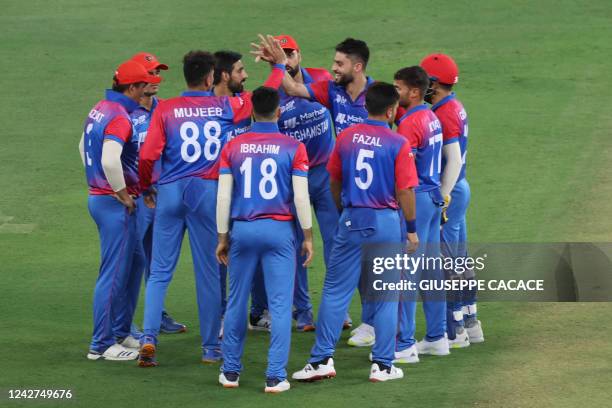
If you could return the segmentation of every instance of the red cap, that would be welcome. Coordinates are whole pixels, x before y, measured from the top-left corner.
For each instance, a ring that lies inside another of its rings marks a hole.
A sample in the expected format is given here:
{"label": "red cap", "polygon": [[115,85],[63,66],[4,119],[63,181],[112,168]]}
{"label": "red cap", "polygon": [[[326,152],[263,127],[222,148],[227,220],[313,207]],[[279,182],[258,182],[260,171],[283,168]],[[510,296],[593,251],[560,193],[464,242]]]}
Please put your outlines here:
{"label": "red cap", "polygon": [[162,81],[162,77],[149,74],[143,65],[132,60],[128,60],[120,65],[115,72],[115,76],[117,83],[122,85],[143,82],[156,84]]}
{"label": "red cap", "polygon": [[452,85],[458,82],[459,70],[454,60],[449,56],[445,54],[430,54],[423,59],[420,64],[421,66],[427,73],[430,78],[446,85]]}
{"label": "red cap", "polygon": [[152,54],[144,52],[140,52],[132,57],[131,60],[139,63],[145,67],[149,72],[157,69],[164,70],[168,70],[168,65],[160,63],[156,56]]}
{"label": "red cap", "polygon": [[286,35],[282,34],[280,35],[274,37],[274,38],[279,41],[282,48],[284,49],[295,50],[299,51],[299,47],[297,43],[294,38],[289,35]]}

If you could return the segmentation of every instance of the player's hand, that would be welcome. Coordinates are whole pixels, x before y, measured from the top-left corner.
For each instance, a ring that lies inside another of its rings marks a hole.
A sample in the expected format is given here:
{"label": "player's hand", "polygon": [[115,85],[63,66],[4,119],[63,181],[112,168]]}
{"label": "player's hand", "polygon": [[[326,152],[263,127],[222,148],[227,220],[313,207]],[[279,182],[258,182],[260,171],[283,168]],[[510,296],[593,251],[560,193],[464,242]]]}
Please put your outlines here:
{"label": "player's hand", "polygon": [[446,195],[444,198],[444,203],[442,208],[441,217],[441,225],[443,225],[448,221],[447,210],[451,200],[451,196],[450,195]]}
{"label": "player's hand", "polygon": [[229,244],[228,233],[218,234],[218,244],[216,250],[216,257],[218,262],[226,266],[228,265],[228,260]]}
{"label": "player's hand", "polygon": [[306,258],[302,266],[307,267],[309,266],[312,261],[313,255],[314,255],[313,244],[312,239],[305,239],[302,244],[301,256]]}
{"label": "player's hand", "polygon": [[263,60],[275,64],[287,64],[287,57],[279,42],[273,36],[269,35],[264,36],[259,33],[260,44],[250,43],[253,48],[251,54],[255,56],[255,61]]}
{"label": "player's hand", "polygon": [[414,233],[407,233],[407,240],[408,238],[407,247],[407,253],[410,254],[414,253],[418,249],[419,243],[419,239],[417,234],[416,232]]}
{"label": "player's hand", "polygon": [[131,214],[135,211],[136,207],[136,203],[134,199],[127,191],[125,188],[115,193],[114,197],[125,206],[128,210],[129,214]]}
{"label": "player's hand", "polygon": [[151,209],[154,209],[156,205],[156,199],[157,191],[152,186],[148,191],[143,194],[143,199],[146,206]]}

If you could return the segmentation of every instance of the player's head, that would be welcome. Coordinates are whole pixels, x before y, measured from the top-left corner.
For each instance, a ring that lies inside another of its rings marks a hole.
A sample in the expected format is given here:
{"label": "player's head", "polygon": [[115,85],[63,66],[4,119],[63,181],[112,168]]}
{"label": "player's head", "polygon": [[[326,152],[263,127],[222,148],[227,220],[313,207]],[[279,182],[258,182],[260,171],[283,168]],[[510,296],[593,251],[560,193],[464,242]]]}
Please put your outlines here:
{"label": "player's head", "polygon": [[336,83],[342,85],[346,85],[352,82],[356,75],[364,75],[369,58],[369,49],[367,45],[364,41],[358,40],[351,38],[347,38],[336,46],[336,51],[332,68]]}
{"label": "player's head", "polygon": [[273,88],[261,86],[253,91],[252,97],[253,111],[256,121],[261,122],[277,122],[280,115],[280,97],[278,91]]}
{"label": "player's head", "polygon": [[244,91],[244,84],[248,76],[243,63],[241,60],[242,56],[240,53],[232,51],[222,50],[214,53],[215,62],[214,73],[214,85],[227,84],[228,89],[233,93],[240,93]]}
{"label": "player's head", "polygon": [[431,54],[427,56],[421,61],[420,66],[427,72],[431,84],[424,99],[429,103],[435,102],[450,93],[454,84],[458,83],[459,70],[453,58],[445,54]]}
{"label": "player's head", "polygon": [[[168,65],[160,63],[156,56],[150,53],[141,52],[132,56],[131,60],[140,63],[151,75],[160,76],[161,70],[168,70]],[[145,96],[153,96],[157,94],[159,90],[159,84],[153,84],[151,83],[146,86],[144,93]]]}
{"label": "player's head", "polygon": [[287,57],[286,71],[291,75],[289,76],[294,77],[300,72],[301,54],[299,47],[297,43],[294,38],[289,35],[282,34],[274,37],[278,40],[281,46]]}
{"label": "player's head", "polygon": [[421,103],[429,87],[429,79],[427,74],[424,69],[419,66],[412,66],[403,68],[397,71],[394,76],[394,85],[399,95],[399,105],[403,107],[407,107],[412,103]]}
{"label": "player's head", "polygon": [[213,84],[215,60],[213,55],[206,51],[197,50],[188,52],[183,58],[183,71],[186,82],[189,88],[196,88],[210,90]]}
{"label": "player's head", "polygon": [[128,60],[120,65],[116,70],[113,79],[113,83],[112,87],[113,91],[119,92],[131,98],[136,101],[140,101],[148,84],[159,84],[161,77],[149,74],[145,68],[140,64],[134,61]]}
{"label": "player's head", "polygon": [[382,120],[384,118],[387,122],[392,123],[395,117],[398,107],[399,95],[394,85],[383,82],[376,82],[369,87],[366,93],[365,103],[368,113],[368,117]]}

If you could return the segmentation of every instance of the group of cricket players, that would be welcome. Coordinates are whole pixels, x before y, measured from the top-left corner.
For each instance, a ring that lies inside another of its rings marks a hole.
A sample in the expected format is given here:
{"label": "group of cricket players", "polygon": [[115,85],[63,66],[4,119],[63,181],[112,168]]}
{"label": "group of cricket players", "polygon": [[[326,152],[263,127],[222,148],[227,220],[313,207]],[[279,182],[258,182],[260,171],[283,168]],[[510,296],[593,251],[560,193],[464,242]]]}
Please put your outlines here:
{"label": "group of cricket players", "polygon": [[[219,383],[228,388],[238,388],[247,329],[271,332],[264,392],[277,393],[290,390],[287,369],[293,324],[298,332],[315,331],[316,338],[307,365],[290,376],[297,381],[311,381],[336,377],[334,353],[342,331],[353,326],[348,310],[362,275],[362,246],[369,244],[399,244],[409,254],[433,257],[467,256],[466,214],[471,194],[465,173],[468,130],[468,115],[452,90],[460,73],[454,60],[446,54],[429,54],[419,64],[399,69],[390,83],[375,80],[365,74],[370,53],[366,42],[348,37],[336,46],[331,69],[305,68],[297,41],[289,35],[260,36],[250,52],[256,60],[272,67],[264,84],[251,92],[243,89],[248,76],[240,53],[229,51],[190,51],[182,58],[186,90],[179,96],[164,100],[157,98],[163,71],[170,68],[151,53],[140,52],[117,67],[111,87],[87,115],[79,147],[89,187],[88,209],[99,230],[101,262],[93,300],[94,330],[87,357],[92,360],[137,361],[140,367],[156,367],[159,333],[181,333],[187,329],[164,309],[167,289],[176,268],[184,235],[187,230],[194,268],[203,363],[220,363]],[[361,292],[361,324],[351,331],[349,346],[371,347],[369,380],[375,382],[404,378],[399,364],[419,362],[419,355],[447,356],[451,349],[485,341],[473,291],[429,297],[422,293],[427,335],[420,342],[415,339],[416,297],[391,295],[378,299]],[[326,273],[316,321],[308,287],[307,269],[314,255],[312,209],[319,225]],[[469,271],[458,277],[451,270],[419,270],[414,279],[473,279]],[[144,275],[144,319],[142,330],[133,320]]]}

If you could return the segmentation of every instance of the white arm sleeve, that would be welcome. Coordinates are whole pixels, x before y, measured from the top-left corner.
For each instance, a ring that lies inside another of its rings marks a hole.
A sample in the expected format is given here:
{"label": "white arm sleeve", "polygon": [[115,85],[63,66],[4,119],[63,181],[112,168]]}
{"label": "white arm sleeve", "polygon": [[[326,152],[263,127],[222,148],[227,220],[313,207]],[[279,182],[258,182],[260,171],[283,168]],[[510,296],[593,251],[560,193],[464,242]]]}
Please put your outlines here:
{"label": "white arm sleeve", "polygon": [[80,139],[79,144],[79,150],[84,167],[85,166],[86,166],[85,158],[84,143],[84,133],[83,133]]}
{"label": "white arm sleeve", "polygon": [[219,177],[217,198],[216,215],[217,229],[218,233],[227,233],[229,230],[229,226],[231,205],[233,184],[233,176],[230,174],[221,174]]}
{"label": "white arm sleeve", "polygon": [[461,153],[459,143],[455,142],[443,146],[442,153],[446,161],[445,167],[441,177],[441,194],[445,197],[451,193],[459,176],[462,165]]}
{"label": "white arm sleeve", "polygon": [[298,176],[292,175],[292,181],[294,196],[294,202],[298,219],[302,229],[308,229],[312,228],[312,218],[308,185],[308,181],[307,177]]}
{"label": "white arm sleeve", "polygon": [[123,145],[113,140],[106,139],[103,143],[101,162],[103,170],[107,180],[114,192],[122,190],[126,187],[121,160],[121,156],[123,148]]}

